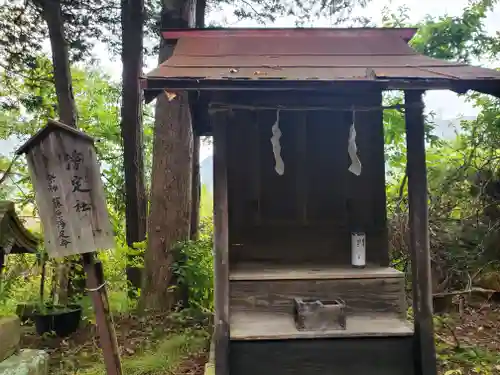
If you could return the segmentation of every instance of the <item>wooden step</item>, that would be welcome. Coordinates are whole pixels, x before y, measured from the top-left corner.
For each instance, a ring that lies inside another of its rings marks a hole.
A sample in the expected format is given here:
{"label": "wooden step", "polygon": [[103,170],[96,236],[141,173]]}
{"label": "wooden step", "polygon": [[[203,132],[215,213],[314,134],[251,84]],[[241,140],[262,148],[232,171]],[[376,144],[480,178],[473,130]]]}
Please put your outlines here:
{"label": "wooden step", "polygon": [[230,375],[359,375],[415,375],[414,365],[413,336],[394,336],[387,337],[322,338],[313,340],[271,340],[249,341],[231,341],[229,353]]}
{"label": "wooden step", "polygon": [[294,267],[286,266],[260,267],[253,265],[246,266],[233,269],[230,274],[230,305],[231,313],[240,312],[275,312],[292,314],[293,310],[293,298],[298,298],[326,300],[341,299],[346,303],[346,311],[350,314],[360,315],[365,314],[383,313],[404,317],[406,313],[406,303],[404,285],[404,274],[392,268],[370,267],[363,269],[358,269],[347,267],[322,267],[306,266]]}
{"label": "wooden step", "polygon": [[255,263],[244,263],[235,265],[231,267],[229,280],[234,281],[280,280],[306,280],[329,279],[355,279],[388,278],[404,278],[404,273],[393,268],[389,267],[381,267],[369,265],[364,268],[355,268],[347,266],[306,265],[308,264],[296,265],[274,265]]}
{"label": "wooden step", "polygon": [[331,337],[377,337],[400,336],[413,336],[413,327],[406,321],[395,316],[391,316],[376,314],[371,316],[363,315],[348,315],[346,321],[346,330],[300,331],[296,328],[293,315],[284,313],[264,312],[232,312],[230,319],[230,340],[264,340],[287,339],[306,339]]}

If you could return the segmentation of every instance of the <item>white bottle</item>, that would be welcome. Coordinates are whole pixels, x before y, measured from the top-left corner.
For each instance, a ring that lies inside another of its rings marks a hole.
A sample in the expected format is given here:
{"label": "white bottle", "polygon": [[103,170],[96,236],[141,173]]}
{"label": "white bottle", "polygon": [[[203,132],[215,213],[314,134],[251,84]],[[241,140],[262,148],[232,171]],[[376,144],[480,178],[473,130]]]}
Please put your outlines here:
{"label": "white bottle", "polygon": [[358,268],[362,268],[366,266],[366,238],[365,233],[361,232],[351,232],[351,258],[352,266]]}

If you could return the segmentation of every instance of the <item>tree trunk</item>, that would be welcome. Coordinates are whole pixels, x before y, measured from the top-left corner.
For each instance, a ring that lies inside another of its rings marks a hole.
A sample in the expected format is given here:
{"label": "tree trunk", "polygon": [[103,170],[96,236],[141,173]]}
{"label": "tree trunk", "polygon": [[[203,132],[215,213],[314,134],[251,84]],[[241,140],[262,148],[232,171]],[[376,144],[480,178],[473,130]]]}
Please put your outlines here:
{"label": "tree trunk", "polygon": [[[153,147],[153,160],[151,194],[151,204],[148,231],[148,246],[145,256],[145,271],[144,286],[141,296],[141,309],[170,310],[176,301],[176,294],[172,288],[174,281],[172,270],[175,255],[172,248],[179,241],[188,240],[190,235],[192,167],[193,137],[190,112],[187,93],[177,93],[173,97],[164,92],[157,99],[155,115],[155,133]],[[192,24],[194,8],[190,1],[180,0],[164,0],[162,14],[162,28],[185,28]],[[159,62],[161,63],[171,56],[174,46],[169,42],[161,40]]]}
{"label": "tree trunk", "polygon": [[44,0],[40,2],[43,10],[43,17],[46,22],[48,27],[51,46],[54,76],[60,121],[72,127],[77,127],[77,114],[76,105],[73,94],[72,83],[67,43],[64,34],[64,25],[61,12],[61,4],[59,0]]}
{"label": "tree trunk", "polygon": [[[122,0],[121,5],[122,40],[122,62],[123,66],[122,81],[121,133],[123,138],[126,204],[125,203],[126,223],[126,239],[129,247],[133,247],[133,243],[145,241],[146,236],[146,201],[144,179],[144,163],[142,133],[142,97],[139,85],[139,79],[142,72],[143,58],[143,34],[144,12],[144,0]],[[129,256],[128,262],[132,263],[136,260],[134,256]],[[133,288],[128,295],[133,296]]]}
{"label": "tree trunk", "polygon": [[[195,240],[198,238],[200,211],[201,188],[200,171],[200,148],[201,144],[199,135],[194,134],[193,130],[194,137],[193,141],[192,178],[192,192],[191,227],[190,239]],[[205,18],[206,0],[197,0],[195,8],[196,9],[195,22],[197,28],[204,28],[205,22]]]}
{"label": "tree trunk", "polygon": [[[58,105],[58,112],[60,121],[72,127],[77,128],[77,112],[76,105],[73,93],[68,48],[64,33],[64,24],[61,12],[61,5],[60,0],[40,0],[36,2],[42,7],[42,14],[48,28],[51,46],[55,86]],[[63,261],[58,263],[57,280],[57,288],[56,299],[58,303],[63,304],[67,303],[68,299],[68,290],[70,281],[70,275],[71,261]]]}

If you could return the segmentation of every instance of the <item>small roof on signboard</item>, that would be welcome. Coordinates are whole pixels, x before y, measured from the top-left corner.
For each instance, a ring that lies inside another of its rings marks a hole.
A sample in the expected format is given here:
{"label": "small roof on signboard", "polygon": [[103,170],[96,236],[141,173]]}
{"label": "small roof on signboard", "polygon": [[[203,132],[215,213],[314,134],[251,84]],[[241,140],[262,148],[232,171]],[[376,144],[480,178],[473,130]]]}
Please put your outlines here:
{"label": "small roof on signboard", "polygon": [[29,152],[30,149],[38,144],[49,135],[52,131],[62,131],[66,133],[76,137],[81,138],[86,141],[93,143],[94,139],[90,136],[76,129],[58,121],[54,120],[48,120],[47,125],[42,128],[23,144],[16,152],[17,156],[18,155]]}
{"label": "small roof on signboard", "polygon": [[371,86],[381,89],[448,89],[463,93],[470,89],[495,95],[500,95],[500,71],[432,58],[422,55],[411,48],[408,43],[417,29],[405,28],[360,28],[344,29],[332,28],[327,29],[207,29],[170,30],[163,32],[164,39],[178,40],[172,57],[147,74],[142,83],[148,101],[164,89],[201,90],[247,90],[332,89],[341,84],[351,87],[364,87]]}

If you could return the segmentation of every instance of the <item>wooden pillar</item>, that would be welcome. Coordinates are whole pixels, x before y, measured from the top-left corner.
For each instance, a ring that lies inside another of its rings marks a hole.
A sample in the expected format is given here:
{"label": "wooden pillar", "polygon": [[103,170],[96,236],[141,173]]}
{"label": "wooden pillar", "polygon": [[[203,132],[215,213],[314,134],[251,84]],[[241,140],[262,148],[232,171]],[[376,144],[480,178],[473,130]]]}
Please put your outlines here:
{"label": "wooden pillar", "polygon": [[229,256],[228,208],[227,178],[226,130],[225,112],[218,112],[212,116],[213,128],[213,147],[214,157],[213,161],[214,173],[214,246],[215,300],[215,371],[216,375],[229,375],[229,369]]}
{"label": "wooden pillar", "polygon": [[430,255],[428,228],[427,185],[426,172],[424,123],[422,91],[405,91],[405,106],[407,149],[407,163],[409,210],[410,247],[412,266],[413,302],[415,327],[417,374],[437,375],[433,325]]}

